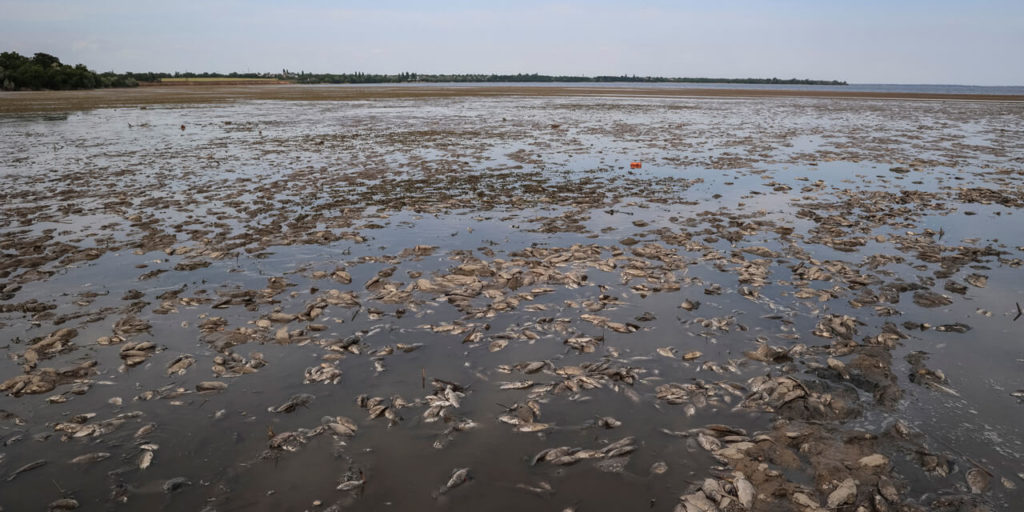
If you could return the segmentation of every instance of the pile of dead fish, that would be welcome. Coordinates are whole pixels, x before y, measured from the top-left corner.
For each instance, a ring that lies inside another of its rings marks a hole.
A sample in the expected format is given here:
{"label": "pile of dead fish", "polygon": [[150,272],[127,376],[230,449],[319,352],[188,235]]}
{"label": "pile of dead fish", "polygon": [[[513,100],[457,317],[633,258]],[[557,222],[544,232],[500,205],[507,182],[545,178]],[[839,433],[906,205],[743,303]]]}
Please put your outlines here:
{"label": "pile of dead fish", "polygon": [[[636,440],[632,436],[628,436],[598,448],[592,449],[564,446],[552,448],[547,448],[536,454],[531,461],[531,466],[543,463],[562,466],[574,464],[581,461],[590,460],[602,460],[606,461],[627,456],[635,451],[638,447],[634,444]],[[621,467],[625,465],[625,461],[617,461]]]}

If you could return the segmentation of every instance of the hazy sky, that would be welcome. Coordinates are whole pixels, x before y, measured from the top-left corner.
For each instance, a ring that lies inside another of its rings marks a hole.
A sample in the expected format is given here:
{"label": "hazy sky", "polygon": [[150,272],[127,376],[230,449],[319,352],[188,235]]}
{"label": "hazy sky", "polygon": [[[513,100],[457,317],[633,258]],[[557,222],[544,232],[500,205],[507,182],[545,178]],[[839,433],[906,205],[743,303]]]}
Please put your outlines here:
{"label": "hazy sky", "polygon": [[951,83],[985,85],[1024,85],[1024,0],[964,1],[859,1],[833,2],[818,0],[741,1],[551,2],[531,1],[375,1],[107,0],[0,0],[0,49],[27,54],[43,51],[99,71],[251,71],[370,72],[583,74],[840,79],[860,83]]}

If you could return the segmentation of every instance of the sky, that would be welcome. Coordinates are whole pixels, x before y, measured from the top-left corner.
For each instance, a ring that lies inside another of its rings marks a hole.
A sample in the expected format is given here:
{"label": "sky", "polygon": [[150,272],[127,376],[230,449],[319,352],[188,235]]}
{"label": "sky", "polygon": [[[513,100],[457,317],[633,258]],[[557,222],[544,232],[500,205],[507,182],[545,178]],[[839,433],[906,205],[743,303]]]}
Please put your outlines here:
{"label": "sky", "polygon": [[70,64],[82,63],[95,71],[293,72],[440,73],[536,73],[558,75],[624,75],[688,77],[760,77],[834,79],[857,83],[920,83],[986,85],[1024,85],[1024,0],[851,1],[791,0],[751,1],[534,1],[294,0],[288,1],[250,0],[0,0],[0,51],[47,52]]}

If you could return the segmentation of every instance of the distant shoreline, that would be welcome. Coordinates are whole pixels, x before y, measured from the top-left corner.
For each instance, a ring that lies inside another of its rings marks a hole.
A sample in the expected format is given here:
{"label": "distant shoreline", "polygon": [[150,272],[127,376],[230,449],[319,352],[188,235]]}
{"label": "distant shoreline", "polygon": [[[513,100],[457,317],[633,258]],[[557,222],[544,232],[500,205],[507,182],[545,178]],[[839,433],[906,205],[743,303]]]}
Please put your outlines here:
{"label": "distant shoreline", "polygon": [[754,90],[813,91],[871,93],[890,94],[936,94],[946,97],[952,95],[1019,96],[1024,95],[1024,86],[988,86],[949,84],[873,84],[861,83],[847,84],[841,87],[817,84],[704,82],[425,82],[346,84],[310,83],[299,83],[271,78],[179,78],[156,82],[139,82],[142,87],[195,86],[299,85],[314,87],[339,88],[367,87],[372,88],[422,88],[441,87],[464,88],[556,88],[579,89],[591,88],[600,89],[679,90],[697,90],[704,89],[745,91]]}
{"label": "distant shoreline", "polygon": [[[851,84],[841,87],[825,85],[801,84],[684,83],[632,83],[628,84],[616,83],[497,83],[475,84],[452,83],[448,84],[401,84],[406,86],[493,87],[538,87],[595,88],[614,89],[629,88],[657,90],[696,90],[705,89],[747,91],[751,90],[818,91],[832,93],[845,93],[922,94],[957,95],[991,95],[1024,96],[1024,86],[985,86],[942,84]],[[368,87],[394,87],[400,84],[367,84]]]}
{"label": "distant shoreline", "polygon": [[611,97],[634,98],[797,98],[891,100],[951,100],[1024,102],[1024,94],[949,94],[862,92],[835,90],[693,88],[617,86],[549,86],[437,85],[339,86],[279,85],[198,85],[189,85],[70,91],[25,91],[0,93],[0,113],[62,112],[107,108],[128,108],[155,105],[194,104],[209,104],[256,100],[309,101],[353,101],[383,99],[413,99],[479,97],[582,97],[607,98]]}
{"label": "distant shoreline", "polygon": [[429,74],[403,73],[395,75],[355,73],[333,74],[289,74],[281,78],[300,84],[422,84],[449,83],[510,83],[533,84],[556,83],[591,84],[739,84],[780,85],[846,86],[848,82],[835,80],[760,78],[688,77],[664,77],[660,76],[612,75],[584,76],[528,74]]}
{"label": "distant shoreline", "polygon": [[777,78],[673,77],[624,75],[573,76],[569,75],[515,74],[431,74],[409,73],[390,74],[354,73],[294,73],[284,70],[281,74],[235,73],[166,73],[148,72],[138,73],[128,72],[124,74],[138,81],[140,85],[171,82],[178,83],[216,83],[228,81],[246,81],[263,82],[275,80],[285,83],[305,84],[364,85],[389,84],[397,85],[462,83],[471,84],[515,83],[522,84],[727,84],[784,85],[843,86],[849,85],[846,81],[787,78],[783,79]]}

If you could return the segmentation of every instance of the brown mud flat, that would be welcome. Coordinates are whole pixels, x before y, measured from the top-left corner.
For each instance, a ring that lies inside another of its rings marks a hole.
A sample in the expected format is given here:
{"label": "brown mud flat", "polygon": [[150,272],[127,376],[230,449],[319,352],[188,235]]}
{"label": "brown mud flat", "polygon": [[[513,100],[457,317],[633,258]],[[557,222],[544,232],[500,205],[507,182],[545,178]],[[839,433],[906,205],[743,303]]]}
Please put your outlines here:
{"label": "brown mud flat", "polygon": [[235,80],[229,79],[217,79],[215,80],[183,80],[167,82],[158,81],[154,82],[139,82],[139,87],[170,87],[185,86],[189,87],[204,86],[210,87],[237,86],[285,85],[291,85],[291,82],[279,80],[259,79],[239,79]]}
{"label": "brown mud flat", "polygon": [[157,87],[84,91],[32,91],[0,93],[0,113],[22,113],[156,105],[216,103],[251,100],[338,101],[472,97],[599,97],[603,96],[667,98],[703,97],[708,98],[800,98],[939,100],[1007,101],[1024,101],[1024,95],[987,95],[861,92],[768,90],[738,89],[690,89],[618,87],[480,86],[321,86],[269,84],[253,85],[197,84],[161,84]]}
{"label": "brown mud flat", "polygon": [[[0,269],[0,506],[5,510],[573,510],[939,512],[1016,510],[1024,483],[1024,353],[1019,334],[1024,258],[1024,103],[996,101],[865,101],[861,98],[620,95],[605,88],[590,95],[466,95],[464,89],[323,88],[270,88],[193,88],[28,95],[38,110],[0,118]],[[114,100],[148,108],[100,108]]]}

